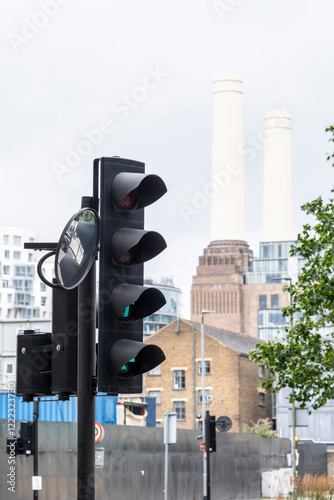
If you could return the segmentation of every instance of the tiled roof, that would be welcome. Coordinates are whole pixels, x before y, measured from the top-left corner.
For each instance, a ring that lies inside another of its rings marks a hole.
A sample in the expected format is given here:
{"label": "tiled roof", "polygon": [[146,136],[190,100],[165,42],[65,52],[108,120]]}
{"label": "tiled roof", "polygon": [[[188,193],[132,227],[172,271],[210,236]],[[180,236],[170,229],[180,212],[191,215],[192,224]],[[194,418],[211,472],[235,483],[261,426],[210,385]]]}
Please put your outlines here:
{"label": "tiled roof", "polygon": [[[253,349],[256,344],[261,344],[265,343],[262,340],[242,334],[225,330],[210,326],[204,324],[204,330],[205,334],[208,334],[237,352],[248,355],[249,351]],[[196,322],[188,322],[193,325],[194,325],[196,329],[201,330],[201,324]]]}

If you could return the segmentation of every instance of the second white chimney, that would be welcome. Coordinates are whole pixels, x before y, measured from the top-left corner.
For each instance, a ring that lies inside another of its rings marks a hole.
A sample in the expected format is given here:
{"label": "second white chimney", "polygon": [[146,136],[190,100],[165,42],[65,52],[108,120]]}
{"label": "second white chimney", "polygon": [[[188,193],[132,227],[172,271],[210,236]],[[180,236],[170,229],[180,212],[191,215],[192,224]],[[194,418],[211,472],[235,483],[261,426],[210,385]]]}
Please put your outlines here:
{"label": "second white chimney", "polygon": [[291,126],[291,115],[287,110],[271,110],[266,112],[265,117],[264,152],[263,187],[263,241],[267,242],[272,241],[290,241],[294,240],[293,221],[292,169]]}

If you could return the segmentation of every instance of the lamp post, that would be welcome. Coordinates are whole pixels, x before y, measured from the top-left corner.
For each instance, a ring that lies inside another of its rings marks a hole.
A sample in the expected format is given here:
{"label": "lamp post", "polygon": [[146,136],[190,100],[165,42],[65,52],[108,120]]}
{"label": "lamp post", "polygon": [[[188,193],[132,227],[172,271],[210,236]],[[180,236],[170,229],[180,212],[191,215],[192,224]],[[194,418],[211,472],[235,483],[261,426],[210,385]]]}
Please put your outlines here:
{"label": "lamp post", "polygon": [[[204,315],[206,314],[215,313],[215,311],[206,310],[202,310],[201,313],[201,358],[202,380],[202,427],[203,441],[205,442],[206,439],[205,434],[205,425],[204,421],[205,417],[205,380],[204,357]],[[207,459],[206,452],[204,449],[203,454],[203,500],[207,500]]]}
{"label": "lamp post", "polygon": [[[291,457],[293,477],[293,481],[295,481],[296,475],[296,431],[295,433],[296,425],[296,414],[295,401],[293,400],[291,404],[292,421],[291,424]],[[291,287],[292,281],[292,277],[280,277],[278,278],[273,278],[273,280],[278,281],[288,281]],[[289,326],[292,327],[293,325],[293,316],[294,315],[290,314],[289,319]],[[292,303],[292,297],[290,292],[289,295],[289,305],[291,309]],[[294,396],[294,389],[292,389],[292,393]]]}

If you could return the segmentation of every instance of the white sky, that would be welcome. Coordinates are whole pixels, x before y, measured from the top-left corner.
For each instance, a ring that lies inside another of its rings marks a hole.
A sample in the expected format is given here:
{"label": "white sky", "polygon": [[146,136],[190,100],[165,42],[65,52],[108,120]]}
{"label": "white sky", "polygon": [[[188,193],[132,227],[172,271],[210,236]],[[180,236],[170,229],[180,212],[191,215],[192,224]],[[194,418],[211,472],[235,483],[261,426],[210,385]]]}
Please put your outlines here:
{"label": "white sky", "polygon": [[[156,0],[95,0],[44,0],[1,2],[0,50],[1,64],[0,92],[1,106],[1,168],[0,225],[24,226],[39,231],[41,241],[57,241],[68,219],[80,208],[81,196],[92,194],[92,163],[94,158],[116,155],[145,162],[147,172],[159,174],[167,184],[168,194],[146,211],[146,228],[162,232],[169,249],[146,265],[146,276],[156,278],[172,276],[175,284],[183,290],[184,316],[189,317],[189,298],[192,277],[196,272],[199,256],[210,241],[210,208],[209,203],[187,220],[182,214],[182,204],[193,206],[195,196],[210,181],[213,77],[218,71],[233,70],[241,72],[244,84],[244,119],[246,144],[262,131],[265,110],[287,108],[292,114],[294,213],[296,235],[306,220],[299,206],[321,194],[327,198],[333,185],[333,171],[326,159],[326,153],[334,151],[324,127],[334,123],[334,32],[333,28],[334,6],[332,0],[309,1],[301,0],[171,0],[167,3]],[[255,158],[245,162],[248,241],[256,254],[261,236],[262,171],[263,151],[260,143]],[[78,151],[91,130],[102,125],[110,129],[100,134],[88,151],[78,155],[66,172],[57,177],[54,166],[57,162],[65,165],[69,151]],[[127,95],[136,96],[126,104]]]}

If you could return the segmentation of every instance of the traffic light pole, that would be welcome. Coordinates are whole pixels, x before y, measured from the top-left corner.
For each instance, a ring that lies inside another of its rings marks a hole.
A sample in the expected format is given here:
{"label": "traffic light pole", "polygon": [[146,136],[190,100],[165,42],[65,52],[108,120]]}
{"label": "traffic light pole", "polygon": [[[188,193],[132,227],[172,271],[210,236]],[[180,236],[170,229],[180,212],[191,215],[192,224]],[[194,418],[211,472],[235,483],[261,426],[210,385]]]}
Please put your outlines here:
{"label": "traffic light pole", "polygon": [[95,400],[96,378],[96,289],[96,272],[94,263],[90,271],[82,283],[78,286],[78,385],[77,389],[78,397],[78,425],[77,429],[78,443],[77,500],[95,500]]}
{"label": "traffic light pole", "polygon": [[205,420],[205,442],[206,464],[206,474],[207,472],[206,479],[206,500],[211,500],[210,481],[211,476],[210,473],[210,418],[209,411],[206,411]]}
{"label": "traffic light pole", "polygon": [[[39,407],[39,397],[35,402],[34,400],[33,409],[33,441],[34,439],[33,446],[34,453],[33,456],[33,474],[34,476],[38,476],[38,429]],[[38,500],[38,490],[34,490],[33,495],[33,500]]]}

